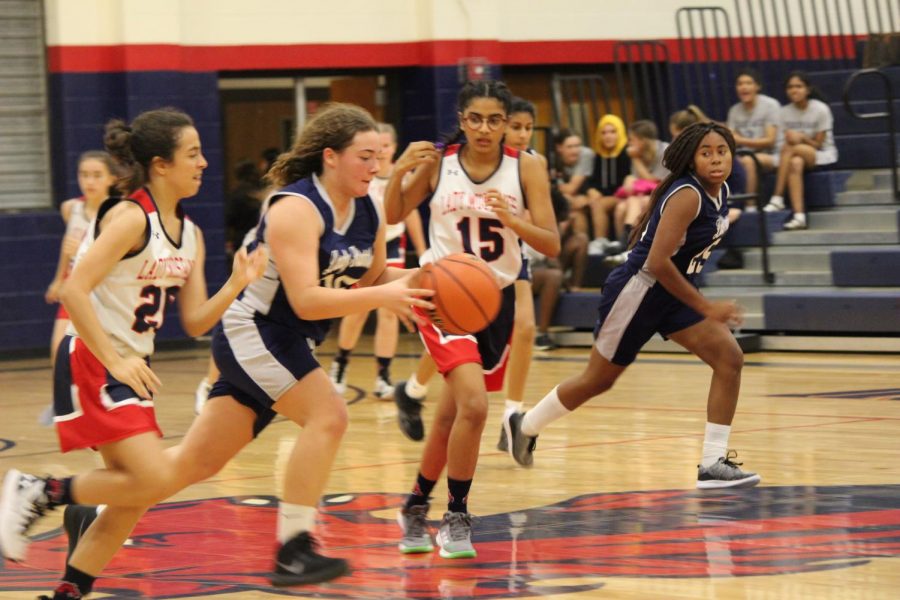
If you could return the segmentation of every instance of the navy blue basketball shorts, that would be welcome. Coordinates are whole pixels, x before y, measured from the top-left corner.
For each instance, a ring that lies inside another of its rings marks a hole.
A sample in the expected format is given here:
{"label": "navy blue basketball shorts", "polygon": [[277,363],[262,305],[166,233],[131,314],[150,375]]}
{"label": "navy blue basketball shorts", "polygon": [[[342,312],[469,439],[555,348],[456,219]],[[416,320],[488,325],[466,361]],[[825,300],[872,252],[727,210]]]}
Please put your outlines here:
{"label": "navy blue basketball shorts", "polygon": [[633,275],[629,269],[617,268],[609,277],[603,289],[599,309],[599,316],[595,331],[595,346],[600,355],[612,363],[621,366],[628,366],[634,361],[639,351],[656,332],[660,333],[664,338],[702,321],[704,317],[673,296],[644,271]]}
{"label": "navy blue basketball shorts", "polygon": [[271,406],[299,380],[320,366],[313,354],[313,341],[287,328],[259,318],[238,318],[227,313],[214,333],[212,340],[212,354],[221,374],[211,389],[208,397],[231,396],[257,414],[253,432],[256,437],[272,420],[276,414]]}

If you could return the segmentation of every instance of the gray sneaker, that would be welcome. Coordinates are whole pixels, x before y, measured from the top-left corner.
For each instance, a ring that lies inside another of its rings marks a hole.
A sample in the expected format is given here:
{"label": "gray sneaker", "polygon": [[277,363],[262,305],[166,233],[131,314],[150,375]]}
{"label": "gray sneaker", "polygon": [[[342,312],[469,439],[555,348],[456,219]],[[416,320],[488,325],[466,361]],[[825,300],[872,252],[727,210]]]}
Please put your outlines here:
{"label": "gray sneaker", "polygon": [[536,436],[532,437],[521,432],[521,423],[525,413],[519,412],[511,412],[503,422],[508,442],[510,456],[520,465],[526,467],[532,466],[533,462],[533,452],[536,446]]}
{"label": "gray sneaker", "polygon": [[501,424],[500,432],[500,436],[496,446],[497,450],[504,452],[508,452],[508,441],[505,426]]}
{"label": "gray sneaker", "polygon": [[446,512],[440,524],[437,538],[437,542],[440,548],[440,557],[453,559],[460,558],[475,558],[477,554],[471,542],[471,531],[472,517],[469,513],[453,512]]}
{"label": "gray sneaker", "polygon": [[720,457],[715,464],[706,467],[698,466],[697,488],[702,489],[735,488],[744,488],[756,486],[761,480],[758,474],[751,472],[744,472],[739,467],[743,464],[731,461],[737,457],[737,452],[729,449],[725,457]]}
{"label": "gray sneaker", "polygon": [[427,520],[427,512],[430,505],[426,504],[401,509],[398,515],[398,522],[403,532],[403,537],[399,544],[400,551],[405,554],[424,553],[433,551],[433,545]]}

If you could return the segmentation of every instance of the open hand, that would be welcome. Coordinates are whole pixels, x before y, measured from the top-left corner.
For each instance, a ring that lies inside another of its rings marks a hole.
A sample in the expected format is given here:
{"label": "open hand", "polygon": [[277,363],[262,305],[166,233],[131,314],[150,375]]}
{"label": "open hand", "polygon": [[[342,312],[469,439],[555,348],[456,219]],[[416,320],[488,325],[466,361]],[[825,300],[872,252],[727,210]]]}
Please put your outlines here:
{"label": "open hand", "polygon": [[110,373],[118,381],[128,386],[140,397],[150,401],[161,385],[160,381],[156,375],[142,358],[135,356],[122,357],[116,364],[108,366]]}

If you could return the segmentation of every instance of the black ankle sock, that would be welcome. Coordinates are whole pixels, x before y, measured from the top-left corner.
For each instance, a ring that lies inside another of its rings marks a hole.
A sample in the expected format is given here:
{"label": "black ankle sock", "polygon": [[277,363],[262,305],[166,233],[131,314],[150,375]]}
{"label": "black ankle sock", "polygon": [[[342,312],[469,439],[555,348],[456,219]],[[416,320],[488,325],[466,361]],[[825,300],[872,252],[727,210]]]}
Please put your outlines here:
{"label": "black ankle sock", "polygon": [[424,505],[428,504],[432,492],[436,484],[436,481],[427,479],[419,472],[414,489],[408,497],[405,506],[407,509],[417,505]]}
{"label": "black ankle sock", "polygon": [[91,591],[96,578],[75,568],[67,564],[63,578],[63,581],[75,585],[83,596],[89,595]]}
{"label": "black ankle sock", "polygon": [[378,367],[378,375],[382,378],[386,380],[390,380],[389,374],[392,357],[380,357],[376,356],[376,360]]}
{"label": "black ankle sock", "polygon": [[50,477],[46,479],[45,493],[48,499],[48,508],[53,508],[59,505],[64,505],[75,504],[71,494],[71,488],[73,477],[59,479]]}
{"label": "black ankle sock", "polygon": [[350,356],[352,352],[352,349],[347,349],[339,348],[338,353],[335,358],[335,359],[339,364],[346,365],[349,361]]}
{"label": "black ankle sock", "polygon": [[448,477],[448,511],[455,512],[467,513],[467,498],[472,484],[472,480],[456,480]]}

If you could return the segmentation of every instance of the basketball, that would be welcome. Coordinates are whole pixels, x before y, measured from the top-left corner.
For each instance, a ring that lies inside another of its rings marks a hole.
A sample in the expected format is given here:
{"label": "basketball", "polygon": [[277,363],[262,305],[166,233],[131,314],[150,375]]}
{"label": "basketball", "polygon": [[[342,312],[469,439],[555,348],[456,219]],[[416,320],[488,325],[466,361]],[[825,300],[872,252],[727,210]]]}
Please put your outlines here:
{"label": "basketball", "polygon": [[497,316],[501,303],[501,292],[492,270],[484,261],[473,255],[465,253],[459,253],[444,257],[437,262],[423,266],[419,275],[419,286],[435,291],[435,295],[429,299],[435,305],[435,309],[430,315],[432,322],[444,332],[456,335],[462,335],[476,333],[487,327]]}

